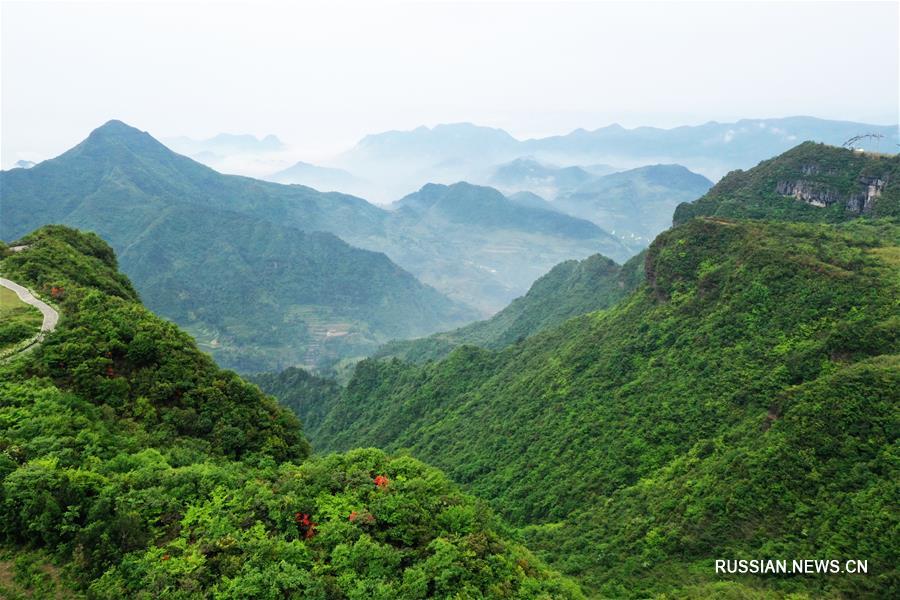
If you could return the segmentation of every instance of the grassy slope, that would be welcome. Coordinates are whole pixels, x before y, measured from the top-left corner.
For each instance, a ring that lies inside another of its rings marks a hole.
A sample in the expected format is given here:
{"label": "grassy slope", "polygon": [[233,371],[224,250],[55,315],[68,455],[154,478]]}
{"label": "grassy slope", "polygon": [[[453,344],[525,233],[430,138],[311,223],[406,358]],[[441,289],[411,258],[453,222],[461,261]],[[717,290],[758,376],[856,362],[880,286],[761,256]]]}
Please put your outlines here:
{"label": "grassy slope", "polygon": [[827,226],[697,220],[659,236],[647,253],[647,283],[624,302],[607,311],[579,317],[499,353],[461,347],[440,363],[415,368],[398,362],[365,361],[324,423],[309,430],[316,445],[338,449],[359,441],[388,448],[406,448],[441,467],[517,522],[535,524],[531,538],[559,568],[583,578],[592,589],[617,598],[676,588],[686,581],[713,584],[712,557],[748,555],[869,557],[874,577],[744,582],[781,589],[834,590],[875,596],[896,590],[896,545],[889,541],[899,524],[888,500],[895,495],[898,416],[896,412],[898,328],[896,297],[900,296],[897,257],[900,229],[888,223]]}
{"label": "grassy slope", "polygon": [[[419,598],[460,594],[464,597],[577,598],[581,593],[518,545],[503,538],[503,526],[484,505],[460,493],[441,473],[410,458],[392,458],[372,449],[312,460],[295,416],[234,374],[220,369],[179,330],[143,308],[128,280],[118,273],[112,250],[96,236],[49,226],[27,237],[29,250],[3,258],[3,272],[37,291],[63,286],[61,325],[39,349],[0,367],[0,539],[6,548],[0,557],[0,594],[50,594],[60,586],[70,595],[98,598],[277,598],[297,596],[316,598]],[[304,513],[315,523],[310,528],[301,523]],[[50,572],[51,581],[34,571]]]}
{"label": "grassy slope", "polygon": [[27,304],[19,299],[15,292],[4,287],[0,287],[0,356],[18,344],[33,337],[39,332],[42,322],[42,316],[39,310]]}

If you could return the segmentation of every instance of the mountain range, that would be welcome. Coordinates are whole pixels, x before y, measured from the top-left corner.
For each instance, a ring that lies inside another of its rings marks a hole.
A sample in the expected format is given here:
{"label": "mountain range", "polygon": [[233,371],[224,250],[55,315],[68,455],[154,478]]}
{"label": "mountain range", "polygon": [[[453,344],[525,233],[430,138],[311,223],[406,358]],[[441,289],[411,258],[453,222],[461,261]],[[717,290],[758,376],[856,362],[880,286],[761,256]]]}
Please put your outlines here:
{"label": "mountain range", "polygon": [[[611,598],[680,597],[893,597],[900,591],[895,568],[897,513],[893,509],[898,472],[891,459],[897,444],[900,335],[897,312],[900,229],[894,216],[900,203],[893,175],[900,159],[806,143],[747,172],[733,175],[700,199],[679,209],[684,218],[655,239],[617,298],[610,284],[623,274],[602,257],[562,265],[505,312],[512,318],[491,321],[426,340],[421,350],[403,356],[403,347],[386,346],[384,357],[435,358],[417,365],[378,357],[359,363],[344,389],[289,373],[257,380],[268,391],[286,397],[299,414],[314,445],[326,452],[362,443],[405,452],[432,462],[519,526],[524,540],[554,567],[578,580],[591,596]],[[869,576],[782,577],[716,575],[712,562],[719,557],[867,556]],[[554,324],[553,309],[568,297],[588,312]],[[506,325],[531,312],[550,321],[526,328],[512,341]],[[795,195],[784,183],[815,177],[817,196]],[[887,181],[874,199],[862,177]],[[741,219],[723,213],[743,210]],[[592,296],[597,304],[575,302]]]}
{"label": "mountain range", "polygon": [[489,183],[506,193],[526,191],[551,199],[555,198],[560,192],[575,189],[596,177],[614,173],[620,169],[606,165],[594,165],[589,167],[577,166],[559,167],[542,163],[532,157],[522,157],[497,166],[490,175]]}
{"label": "mountain range", "polygon": [[728,123],[709,122],[701,125],[670,128],[640,127],[629,129],[616,124],[594,130],[577,129],[565,135],[519,140],[502,130],[464,123],[422,127],[409,131],[392,131],[366,136],[352,149],[342,156],[340,162],[347,165],[407,162],[411,166],[424,167],[461,162],[485,165],[526,157],[563,165],[609,164],[628,168],[658,162],[674,162],[715,179],[734,169],[752,167],[758,162],[781,153],[805,140],[840,145],[858,134],[872,133],[885,137],[862,140],[856,147],[871,151],[892,151],[899,141],[897,125],[876,125],[798,116],[772,119],[745,119]]}
{"label": "mountain range", "polygon": [[283,186],[219,173],[170,151],[148,135],[115,120],[94,131],[85,141],[59,157],[28,169],[3,172],[0,179],[3,214],[0,237],[10,241],[45,223],[66,223],[95,231],[119,250],[124,270],[132,276],[147,305],[184,326],[225,365],[247,371],[299,364],[313,366],[326,359],[360,354],[392,338],[428,333],[437,327],[468,322],[476,314],[421,283],[382,254],[352,247],[327,230],[368,230],[379,225],[385,212],[355,197],[322,193],[300,186]]}
{"label": "mountain range", "polygon": [[[169,150],[146,133],[112,120],[65,154],[31,168],[0,173],[0,201],[4,211],[0,237],[10,241],[45,223],[63,223],[96,231],[116,248],[128,273],[151,308],[183,325],[225,365],[247,372],[300,363],[312,367],[344,356],[361,356],[391,338],[414,337],[468,322],[502,308],[557,262],[599,252],[621,261],[638,251],[587,221],[514,203],[495,190],[466,184],[427,187],[386,210],[353,196],[221,174]],[[440,201],[424,210],[420,203],[440,189]],[[452,298],[423,285],[403,269]]]}

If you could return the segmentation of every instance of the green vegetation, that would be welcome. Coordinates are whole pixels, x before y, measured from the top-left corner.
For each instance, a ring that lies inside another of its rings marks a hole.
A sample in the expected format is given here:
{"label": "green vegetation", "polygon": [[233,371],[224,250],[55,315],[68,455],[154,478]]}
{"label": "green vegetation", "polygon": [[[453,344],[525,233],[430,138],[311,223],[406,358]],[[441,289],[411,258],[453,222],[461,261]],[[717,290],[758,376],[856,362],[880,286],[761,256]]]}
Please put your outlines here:
{"label": "green vegetation", "polygon": [[14,292],[4,287],[0,287],[0,356],[4,355],[10,349],[21,343],[34,337],[40,330],[42,319],[40,311],[20,300]]}
{"label": "green vegetation", "polygon": [[679,165],[651,165],[590,179],[578,186],[559,195],[553,205],[566,212],[595,222],[622,238],[644,247],[652,241],[657,235],[671,226],[673,213],[680,202],[695,200],[708,191],[713,184],[710,180]]}
{"label": "green vegetation", "polygon": [[278,398],[280,404],[290,409],[298,415],[304,423],[307,419],[320,423],[325,417],[325,412],[340,394],[341,388],[335,380],[311,374],[303,369],[292,367],[278,373],[264,373],[248,376],[247,380],[256,384],[265,392]]}
{"label": "green vegetation", "polygon": [[0,198],[3,204],[0,237],[10,241],[46,223],[63,223],[94,230],[119,251],[123,269],[135,282],[149,308],[183,326],[224,365],[249,372],[300,364],[315,366],[330,359],[363,355],[390,339],[421,336],[472,321],[478,314],[424,285],[381,254],[358,249],[321,230],[354,233],[377,230],[386,212],[354,197],[322,193],[300,186],[285,186],[221,174],[168,150],[147,134],[114,121],[94,131],[84,142],[57,158],[29,170],[17,169],[0,174]]}
{"label": "green vegetation", "polygon": [[36,350],[0,366],[0,544],[0,591],[9,597],[170,598],[511,598],[579,598],[580,591],[504,535],[505,526],[481,503],[460,493],[441,473],[409,457],[390,457],[375,449],[311,459],[296,416],[233,373],[220,370],[183,332],[144,309],[127,279],[118,273],[112,251],[97,236],[49,226],[27,236],[28,250],[2,258],[3,273],[38,292],[60,287],[61,324]]}
{"label": "green vegetation", "polygon": [[838,222],[863,216],[886,217],[900,217],[900,155],[885,155],[865,153],[810,142],[806,142],[777,157],[764,161],[751,170],[730,172],[705,195],[696,201],[679,205],[673,218],[677,225],[697,216],[713,216],[809,222]]}
{"label": "green vegetation", "polygon": [[[608,310],[577,317],[498,352],[460,346],[441,362],[415,366],[395,361],[364,360],[341,396],[322,396],[329,407],[308,413],[307,431],[317,448],[342,449],[361,443],[406,450],[437,465],[523,528],[529,544],[554,566],[580,579],[588,590],[605,597],[768,597],[791,593],[882,598],[900,594],[898,563],[897,465],[900,322],[898,318],[900,225],[887,221],[853,222],[841,226],[731,221],[718,218],[694,220],[664,233],[651,245],[646,258],[646,282],[627,298]],[[868,576],[750,577],[715,575],[712,559],[723,558],[861,558],[869,560]]]}
{"label": "green vegetation", "polygon": [[423,281],[447,293],[450,297],[467,303],[489,314],[499,311],[555,265],[569,259],[586,257],[599,252],[615,260],[624,261],[638,251],[594,224],[562,213],[527,205],[508,198],[495,189],[461,182],[451,185],[429,184],[396,202],[386,229],[386,238],[381,247],[387,254],[419,276]]}
{"label": "green vegetation", "polygon": [[[556,263],[600,252],[622,262],[634,251],[586,220],[514,204],[494,189],[467,185],[429,186],[407,199],[405,210],[387,211],[351,196],[221,174],[171,151],[147,134],[112,120],[65,154],[31,168],[0,172],[0,198],[3,204],[0,238],[11,241],[44,224],[61,223],[95,231],[118,251],[123,270],[134,281],[148,307],[186,329],[223,365],[248,373],[299,365],[314,368],[370,353],[388,340],[414,338],[457,327],[503,308]],[[414,200],[442,190],[425,211]]]}
{"label": "green vegetation", "polygon": [[[644,252],[620,266],[599,254],[580,261],[567,261],[558,265],[536,281],[526,295],[513,301],[510,305],[488,320],[474,323],[450,332],[435,334],[425,339],[391,342],[382,347],[374,356],[378,358],[399,358],[408,362],[422,362],[444,358],[456,347],[465,344],[491,349],[501,349],[543,330],[562,323],[569,318],[609,307],[632,292],[643,279]],[[274,389],[266,389],[270,392],[281,398]]]}

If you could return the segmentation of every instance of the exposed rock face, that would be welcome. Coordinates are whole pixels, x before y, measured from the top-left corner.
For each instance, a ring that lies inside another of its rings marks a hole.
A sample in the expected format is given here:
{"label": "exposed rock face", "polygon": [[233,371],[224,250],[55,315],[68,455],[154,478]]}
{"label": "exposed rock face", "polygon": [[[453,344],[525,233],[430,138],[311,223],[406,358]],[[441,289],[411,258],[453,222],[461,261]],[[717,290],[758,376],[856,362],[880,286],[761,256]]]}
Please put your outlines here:
{"label": "exposed rock face", "polygon": [[[886,178],[861,176],[858,181],[861,190],[846,196],[823,184],[807,180],[781,181],[776,184],[776,192],[784,196],[791,196],[809,205],[824,208],[840,202],[844,202],[848,211],[855,214],[867,214],[871,212],[875,201],[882,193],[887,183]],[[815,165],[807,165],[802,168],[802,174],[813,176],[821,174],[821,170]]]}
{"label": "exposed rock face", "polygon": [[792,196],[796,199],[804,202],[813,206],[822,207],[829,206],[841,200],[840,194],[834,190],[828,188],[816,183],[803,180],[778,182],[776,188],[776,192],[785,196]]}
{"label": "exposed rock face", "polygon": [[858,214],[866,214],[871,212],[876,198],[880,197],[887,183],[887,180],[875,177],[860,177],[859,182],[864,186],[864,190],[852,195],[847,202],[847,209]]}

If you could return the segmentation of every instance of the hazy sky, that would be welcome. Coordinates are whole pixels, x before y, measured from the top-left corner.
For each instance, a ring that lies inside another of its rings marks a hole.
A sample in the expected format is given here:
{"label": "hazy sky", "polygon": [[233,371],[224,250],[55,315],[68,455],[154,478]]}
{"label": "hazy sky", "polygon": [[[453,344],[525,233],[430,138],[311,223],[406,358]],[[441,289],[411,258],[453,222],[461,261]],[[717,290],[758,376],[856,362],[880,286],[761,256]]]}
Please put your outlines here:
{"label": "hazy sky", "polygon": [[564,133],[578,127],[591,129],[612,123],[667,126],[751,117],[774,117],[800,114],[886,124],[898,121],[898,2],[728,3],[524,3],[518,2],[212,3],[52,3],[3,1],[0,11],[0,77],[2,108],[0,148],[4,168],[20,158],[44,159],[62,152],[109,118],[119,118],[158,137],[178,136],[207,137],[220,132],[276,134],[308,160],[322,159],[353,144],[366,133],[459,121],[502,127],[519,137]]}

